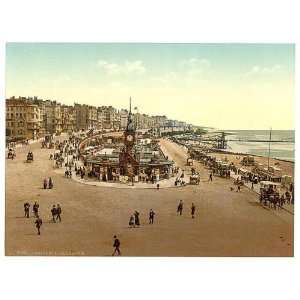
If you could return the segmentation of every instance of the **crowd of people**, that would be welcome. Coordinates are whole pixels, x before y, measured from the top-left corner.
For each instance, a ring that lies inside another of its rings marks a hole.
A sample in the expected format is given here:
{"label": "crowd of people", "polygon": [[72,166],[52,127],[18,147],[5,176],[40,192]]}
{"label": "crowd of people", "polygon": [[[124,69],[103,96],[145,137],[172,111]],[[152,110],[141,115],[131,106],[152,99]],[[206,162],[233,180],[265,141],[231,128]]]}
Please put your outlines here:
{"label": "crowd of people", "polygon": [[[134,211],[134,213],[130,216],[129,221],[129,228],[133,228],[138,227],[141,225],[140,220],[140,214],[138,211]],[[114,250],[112,256],[116,255],[116,253],[119,257],[121,255],[120,246],[120,240],[116,237],[118,236],[114,235],[114,241],[113,246]],[[154,218],[156,214],[153,209],[150,209],[149,214],[149,224],[154,224]],[[183,202],[181,199],[177,207],[177,215],[180,216],[183,214]],[[192,203],[191,206],[191,216],[193,220],[195,217],[196,207],[194,203]]]}
{"label": "crowd of people", "polygon": [[268,205],[270,208],[277,209],[282,209],[285,204],[290,205],[288,204],[292,204],[292,195],[291,191],[287,191],[281,194],[270,186],[267,190],[261,189],[260,195],[259,200],[260,198],[260,203],[266,206]]}
{"label": "crowd of people", "polygon": [[[129,223],[129,227],[132,228],[139,227],[140,225],[140,216],[139,218],[140,213],[137,211],[136,211],[130,216]],[[150,208],[149,215],[149,224],[154,224],[154,219],[155,213],[152,208],[151,210]]]}
{"label": "crowd of people", "polygon": [[[32,206],[32,217],[36,218],[35,219],[34,223],[37,230],[37,234],[40,235],[41,233],[41,231],[40,230],[43,223],[43,222],[39,214],[39,205],[35,200],[35,202]],[[52,221],[55,223],[57,221],[61,222],[61,219],[62,209],[59,203],[56,207],[54,204],[51,210]],[[24,205],[24,217],[26,218],[30,218],[30,209],[31,205],[29,202],[25,202]]]}

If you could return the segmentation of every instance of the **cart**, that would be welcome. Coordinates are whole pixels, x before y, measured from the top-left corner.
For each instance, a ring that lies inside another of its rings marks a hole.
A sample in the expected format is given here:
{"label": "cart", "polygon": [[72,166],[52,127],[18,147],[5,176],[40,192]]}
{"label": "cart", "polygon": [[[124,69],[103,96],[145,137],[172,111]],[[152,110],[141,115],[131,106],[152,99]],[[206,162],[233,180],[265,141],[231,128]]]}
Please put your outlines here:
{"label": "cart", "polygon": [[28,152],[27,157],[27,158],[26,162],[29,163],[33,162],[33,153],[32,152]]}
{"label": "cart", "polygon": [[193,166],[193,159],[192,158],[188,158],[187,161],[187,166]]}
{"label": "cart", "polygon": [[190,178],[190,184],[193,185],[199,185],[200,181],[200,176],[198,175],[191,175]]}
{"label": "cart", "polygon": [[16,156],[16,154],[14,150],[10,149],[9,149],[7,157],[8,159],[12,159],[13,160]]}

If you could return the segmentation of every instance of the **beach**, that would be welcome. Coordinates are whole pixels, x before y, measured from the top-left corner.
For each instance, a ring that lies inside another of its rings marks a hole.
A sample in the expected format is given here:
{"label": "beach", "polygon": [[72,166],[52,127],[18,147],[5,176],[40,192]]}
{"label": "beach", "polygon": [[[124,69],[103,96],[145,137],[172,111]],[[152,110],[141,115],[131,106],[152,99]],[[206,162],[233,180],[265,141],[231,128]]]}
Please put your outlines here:
{"label": "beach", "polygon": [[[253,167],[251,166],[242,166],[241,163],[243,157],[249,156],[248,154],[238,153],[224,153],[221,151],[219,152],[210,152],[210,154],[221,160],[228,160],[228,162],[233,163],[238,167],[249,170],[250,172]],[[270,167],[274,166],[281,169],[281,171],[282,175],[286,175],[294,177],[294,162],[290,161],[285,161],[280,159],[270,158],[269,161],[269,165]],[[253,155],[256,163],[260,164],[264,167],[268,167],[268,157]]]}

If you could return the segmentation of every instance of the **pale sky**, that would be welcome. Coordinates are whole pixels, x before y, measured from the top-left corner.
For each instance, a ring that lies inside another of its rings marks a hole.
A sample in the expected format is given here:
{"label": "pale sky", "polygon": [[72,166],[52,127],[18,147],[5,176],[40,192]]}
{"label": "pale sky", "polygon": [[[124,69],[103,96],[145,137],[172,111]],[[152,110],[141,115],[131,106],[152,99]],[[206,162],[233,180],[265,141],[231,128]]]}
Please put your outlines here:
{"label": "pale sky", "polygon": [[111,105],[119,109],[128,107],[129,96],[133,98],[133,106],[138,106],[139,112],[154,115],[166,115],[171,119],[178,119],[195,125],[216,127],[222,129],[294,129],[294,79],[295,47],[291,44],[66,44],[8,43],[6,50],[6,96],[38,96],[39,98],[57,100],[65,104],[73,105],[74,102],[98,106]]}

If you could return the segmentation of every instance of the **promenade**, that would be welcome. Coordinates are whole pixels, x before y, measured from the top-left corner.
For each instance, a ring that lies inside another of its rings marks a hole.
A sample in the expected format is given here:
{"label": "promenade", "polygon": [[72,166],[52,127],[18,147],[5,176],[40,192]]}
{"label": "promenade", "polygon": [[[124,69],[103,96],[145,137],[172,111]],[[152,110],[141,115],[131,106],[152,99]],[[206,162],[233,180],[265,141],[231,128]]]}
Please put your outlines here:
{"label": "promenade", "polygon": [[[41,149],[39,142],[16,149],[16,160],[6,160],[6,255],[96,255],[111,256],[113,235],[117,234],[121,241],[121,248],[123,256],[293,256],[293,228],[294,216],[286,211],[275,211],[266,209],[259,204],[257,194],[247,188],[242,188],[241,193],[231,192],[232,180],[214,177],[212,182],[208,181],[209,171],[196,161],[194,165],[201,177],[200,185],[190,185],[180,188],[163,188],[159,190],[155,188],[117,188],[89,185],[66,178],[62,172],[53,168],[53,161],[48,159],[53,150]],[[187,153],[183,148],[166,140],[162,140],[161,144],[164,150],[187,175],[190,169],[186,164]],[[33,217],[24,218],[23,204],[27,201],[32,204],[37,200],[40,205],[40,215],[43,220],[41,236],[37,236]],[[54,203],[62,206],[62,223],[52,223],[50,210]],[[129,217],[136,210],[140,212],[141,226],[137,228],[128,228]],[[51,176],[55,185],[53,190],[43,190],[42,185],[43,179]],[[177,216],[176,211],[179,200],[184,200],[183,216]],[[156,212],[154,225],[149,225],[148,214],[151,208]],[[34,163],[24,163],[29,148],[34,154]],[[196,206],[196,219],[191,218],[190,209],[193,202]]]}

